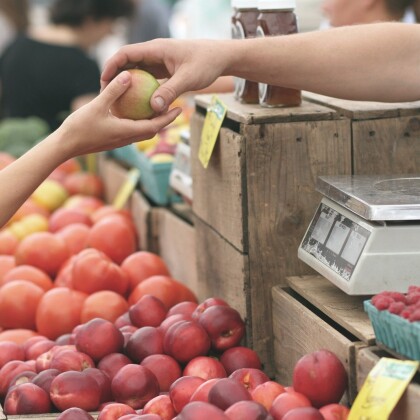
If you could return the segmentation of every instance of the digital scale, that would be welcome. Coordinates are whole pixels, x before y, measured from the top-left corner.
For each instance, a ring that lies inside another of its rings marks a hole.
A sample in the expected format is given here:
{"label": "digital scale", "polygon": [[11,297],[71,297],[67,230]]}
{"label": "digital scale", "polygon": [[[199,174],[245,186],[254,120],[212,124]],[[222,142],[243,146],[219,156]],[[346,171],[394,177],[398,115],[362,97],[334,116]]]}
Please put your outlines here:
{"label": "digital scale", "polygon": [[318,178],[317,190],[324,195],[298,249],[298,257],[349,295],[371,295],[386,290],[391,290],[406,293],[409,286],[415,284],[420,285],[420,176],[364,176],[324,176]]}

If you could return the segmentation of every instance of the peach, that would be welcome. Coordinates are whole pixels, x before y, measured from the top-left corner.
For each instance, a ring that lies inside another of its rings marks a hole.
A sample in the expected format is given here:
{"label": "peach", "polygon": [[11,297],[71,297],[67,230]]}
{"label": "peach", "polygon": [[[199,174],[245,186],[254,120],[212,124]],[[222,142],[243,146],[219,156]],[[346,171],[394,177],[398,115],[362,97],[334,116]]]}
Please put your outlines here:
{"label": "peach", "polygon": [[198,305],[192,314],[192,318],[197,321],[201,315],[208,307],[220,305],[223,306],[230,306],[226,301],[220,298],[215,297],[211,297],[206,299]]}
{"label": "peach", "polygon": [[32,414],[50,413],[51,409],[51,405],[49,395],[40,387],[31,383],[23,383],[12,388],[6,395],[4,403],[4,408],[5,414],[9,415]]}
{"label": "peach", "polygon": [[267,410],[260,404],[254,401],[239,401],[229,407],[224,413],[232,420],[271,420],[272,418],[269,414]]}
{"label": "peach", "polygon": [[197,376],[202,378],[207,381],[207,380],[215,378],[223,378],[227,376],[224,368],[220,361],[213,357],[199,356],[189,361],[185,367],[183,373],[184,376]]}
{"label": "peach", "polygon": [[119,419],[123,416],[129,414],[137,415],[136,411],[130,406],[125,404],[119,403],[111,403],[106,405],[101,409],[97,419],[100,420],[115,420]]}
{"label": "peach", "polygon": [[76,420],[74,419],[81,420],[94,420],[94,418],[86,411],[82,409],[76,407],[72,407],[64,411],[58,416],[56,420]]}
{"label": "peach", "polygon": [[270,380],[268,376],[264,372],[259,369],[247,368],[242,368],[233,372],[229,377],[230,378],[235,380],[239,382],[250,392],[251,392],[259,385]]}
{"label": "peach", "polygon": [[181,368],[178,362],[172,357],[168,355],[160,354],[156,354],[145,357],[142,361],[141,365],[151,370],[155,375],[157,379],[159,384],[160,392],[167,392],[174,381],[181,377]]}
{"label": "peach", "polygon": [[27,349],[26,354],[26,359],[29,360],[36,360],[38,356],[46,352],[56,345],[56,342],[48,339],[44,339],[37,342],[33,344]]}
{"label": "peach", "polygon": [[223,420],[230,420],[223,411],[217,407],[211,404],[204,402],[198,401],[194,401],[196,402],[191,402],[186,405],[181,412],[175,419],[178,420],[195,420],[200,419]]}
{"label": "peach", "polygon": [[176,415],[175,411],[170,398],[168,395],[158,395],[146,403],[143,409],[142,414],[156,414],[160,416],[162,420],[172,420]]}
{"label": "peach", "polygon": [[96,381],[90,376],[78,371],[68,371],[59,374],[52,380],[50,391],[50,398],[54,405],[61,411],[65,410],[72,407],[77,407],[87,411],[93,411],[97,409],[100,403],[101,391]]}
{"label": "peach", "polygon": [[150,326],[154,327],[158,327],[165,318],[167,313],[166,307],[161,300],[154,296],[150,295],[144,295],[133,305],[129,309],[129,316],[132,324],[138,327]]}
{"label": "peach", "polygon": [[311,404],[308,398],[302,394],[295,392],[286,392],[281,394],[274,400],[271,408],[270,409],[270,413],[275,420],[282,420],[286,414],[286,413],[295,408],[302,407],[311,407]]}
{"label": "peach", "polygon": [[74,344],[74,339],[75,335],[71,333],[65,333],[58,337],[55,341],[56,344],[61,346],[64,345],[70,344]]}
{"label": "peach", "polygon": [[287,412],[282,418],[284,420],[303,420],[301,419],[310,420],[324,420],[324,418],[322,414],[321,414],[319,410],[313,407],[297,407]]}
{"label": "peach", "polygon": [[251,397],[248,391],[238,382],[233,379],[227,378],[223,378],[218,380],[211,388],[208,395],[208,401],[223,410],[225,410],[235,403],[240,401],[251,400]]}
{"label": "peach", "polygon": [[25,359],[25,354],[23,346],[11,341],[4,341],[0,343],[0,369],[8,362],[13,360],[17,360],[24,361]]}
{"label": "peach", "polygon": [[47,369],[45,370],[40,372],[32,379],[32,383],[39,386],[40,387],[45,390],[48,394],[49,396],[52,380],[61,373],[58,369]]}
{"label": "peach", "polygon": [[207,308],[199,317],[199,323],[207,332],[211,340],[211,346],[219,352],[238,345],[242,339],[245,333],[245,324],[238,311],[228,306],[216,305]]}
{"label": "peach", "polygon": [[104,372],[110,377],[111,381],[115,375],[122,367],[132,363],[131,359],[129,359],[126,355],[119,353],[111,353],[103,358],[98,364],[97,367]]}
{"label": "peach", "polygon": [[323,416],[325,420],[347,420],[348,417],[350,413],[350,409],[347,407],[343,405],[335,403],[331,404],[329,404],[320,408],[319,410],[320,412]]}
{"label": "peach", "polygon": [[72,209],[60,207],[51,214],[48,221],[48,230],[51,232],[56,232],[65,227],[71,224],[78,223],[85,224],[83,225],[91,226],[92,222],[88,214],[78,209]]}
{"label": "peach", "polygon": [[183,314],[175,314],[164,319],[158,328],[162,333],[164,335],[165,335],[167,331],[171,326],[180,321],[191,321],[191,317],[187,315]]}
{"label": "peach", "polygon": [[220,362],[223,364],[228,376],[236,370],[242,368],[250,368],[261,369],[261,362],[259,357],[257,353],[253,350],[249,348],[241,346],[235,346],[237,347],[232,347],[224,351],[220,358]]}
{"label": "peach", "polygon": [[9,391],[12,387],[25,383],[32,383],[32,379],[38,374],[36,372],[27,370],[29,371],[25,371],[21,372],[14,377],[9,383]]}
{"label": "peach", "polygon": [[27,362],[16,360],[14,361],[10,361],[5,364],[0,370],[0,397],[4,397],[8,391],[10,382],[12,381],[14,377],[20,373],[26,371],[31,370],[35,371],[34,367],[31,369]]}
{"label": "peach", "polygon": [[198,323],[194,321],[179,321],[171,326],[166,332],[164,338],[164,352],[170,355],[181,363],[186,363],[198,356],[203,356],[207,354],[210,348],[210,339],[205,329]]}
{"label": "peach", "polygon": [[166,316],[167,318],[172,315],[178,314],[185,315],[191,318],[193,313],[199,305],[195,302],[185,301],[177,304],[171,307],[168,312]]}
{"label": "peach", "polygon": [[94,362],[90,356],[84,353],[77,351],[71,350],[67,350],[56,353],[52,358],[50,368],[59,370],[62,372],[73,370],[74,371],[82,371],[85,369],[95,367]]}
{"label": "peach", "polygon": [[211,388],[220,378],[213,378],[215,379],[210,379],[201,384],[194,392],[191,397],[189,401],[199,401],[208,402],[208,394]]}
{"label": "peach", "polygon": [[140,362],[146,357],[155,354],[163,354],[163,337],[161,332],[157,328],[149,326],[145,326],[132,333],[127,342],[125,347],[125,351],[128,357],[135,362]]}
{"label": "peach", "polygon": [[84,370],[84,373],[92,377],[97,383],[99,387],[101,392],[100,403],[109,402],[107,401],[112,401],[111,381],[108,375],[103,371],[97,368],[88,368]]}
{"label": "peach", "polygon": [[99,318],[94,318],[81,326],[75,334],[75,345],[77,350],[90,356],[94,361],[98,361],[109,354],[114,353],[118,353],[123,349],[124,339],[122,332],[111,322],[107,320]]}
{"label": "peach", "polygon": [[274,381],[267,381],[257,386],[251,393],[252,399],[257,402],[264,406],[269,411],[275,398],[282,393],[286,392],[285,388],[280,384]]}
{"label": "peach", "polygon": [[191,376],[182,376],[174,382],[171,386],[169,390],[169,396],[172,402],[174,408],[177,413],[180,413],[184,406],[189,403],[191,397],[196,390],[201,384],[205,382],[202,378]]}
{"label": "peach", "polygon": [[154,374],[147,368],[143,366],[132,364],[128,364],[120,369],[113,378],[111,384],[112,394],[117,402],[126,404],[136,409],[142,408],[146,403],[148,401],[159,394],[159,384]]}
{"label": "peach", "polygon": [[129,313],[128,311],[124,313],[117,318],[114,323],[116,327],[120,329],[122,327],[128,325],[133,325],[130,319]]}

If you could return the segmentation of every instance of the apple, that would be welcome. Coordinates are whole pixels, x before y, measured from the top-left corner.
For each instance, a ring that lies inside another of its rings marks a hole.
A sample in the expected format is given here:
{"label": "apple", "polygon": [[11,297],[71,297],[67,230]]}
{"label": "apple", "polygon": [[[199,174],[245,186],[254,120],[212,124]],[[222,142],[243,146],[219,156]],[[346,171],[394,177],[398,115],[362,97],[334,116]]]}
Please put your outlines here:
{"label": "apple", "polygon": [[199,401],[195,401],[187,404],[180,413],[174,420],[195,420],[200,419],[223,420],[230,420],[223,411],[217,407],[211,404],[204,402]]}
{"label": "apple", "polygon": [[198,305],[192,314],[192,318],[197,321],[203,312],[208,308],[212,306],[218,306],[216,305],[226,306],[230,306],[226,301],[221,298],[215,297],[211,297],[206,299]]}
{"label": "apple", "polygon": [[223,378],[227,376],[226,372],[223,366],[220,361],[213,357],[202,356],[198,356],[188,362],[184,369],[183,374],[185,376],[197,376],[202,378],[207,381],[207,380],[215,378]]}
{"label": "apple", "polygon": [[58,369],[47,369],[40,372],[32,379],[32,383],[40,387],[46,391],[49,396],[52,380],[61,373]]}
{"label": "apple", "polygon": [[191,376],[182,376],[174,382],[171,386],[169,390],[169,396],[172,402],[174,408],[177,413],[180,413],[185,405],[189,403],[191,397],[198,387],[205,382],[202,378]]}
{"label": "apple", "polygon": [[132,333],[125,347],[125,351],[127,355],[132,361],[136,362],[140,362],[146,357],[155,354],[163,354],[163,337],[161,332],[156,328],[150,326],[146,326],[136,330],[134,333]]}
{"label": "apple", "polygon": [[251,392],[251,396],[253,400],[259,403],[264,406],[269,411],[273,402],[277,396],[285,392],[286,392],[285,388],[280,384],[274,381],[268,381],[259,385],[253,390]]}
{"label": "apple", "polygon": [[199,317],[198,322],[207,332],[211,340],[211,344],[214,349],[221,351],[237,346],[243,338],[245,331],[245,324],[240,315],[239,312],[229,306],[216,305],[207,308]]}
{"label": "apple", "polygon": [[76,407],[81,408],[87,411],[93,411],[97,409],[100,403],[101,391],[98,384],[91,376],[87,375],[83,372],[75,371],[66,371],[56,376],[51,383],[50,394],[51,401],[61,412],[72,407]]}
{"label": "apple", "polygon": [[261,362],[259,357],[257,353],[252,349],[246,347],[240,346],[235,346],[237,347],[232,347],[224,351],[220,358],[220,362],[223,364],[228,376],[236,370],[242,368],[250,368],[261,369]]}
{"label": "apple", "polygon": [[123,348],[124,340],[122,332],[110,321],[100,318],[95,318],[82,325],[82,326],[75,334],[75,345],[77,350],[90,356],[96,362],[109,354],[121,352]]}
{"label": "apple", "polygon": [[0,369],[8,362],[13,360],[17,360],[24,361],[25,359],[25,354],[24,347],[21,345],[11,341],[4,341],[0,343]]}
{"label": "apple", "polygon": [[260,404],[254,401],[239,401],[232,405],[226,410],[225,409],[225,414],[232,420],[272,420],[271,416],[265,408]]}
{"label": "apple", "polygon": [[158,395],[146,403],[143,409],[142,414],[156,414],[160,416],[162,420],[172,420],[176,415],[171,399],[168,395]]}
{"label": "apple", "polygon": [[85,374],[92,377],[97,383],[100,389],[101,393],[100,399],[100,403],[108,402],[113,400],[111,389],[111,381],[108,375],[103,371],[97,368],[88,368],[84,370]]}
{"label": "apple", "polygon": [[347,387],[347,374],[343,364],[334,353],[326,349],[322,349],[317,351],[307,354],[300,358],[294,367],[293,374],[293,386],[294,390],[303,394],[308,397],[314,407],[318,408],[328,404],[337,403],[340,401]]}
{"label": "apple", "polygon": [[72,407],[60,413],[56,420],[76,420],[74,419],[81,420],[94,420],[94,418],[86,411],[82,409],[76,407]]}
{"label": "apple", "polygon": [[159,83],[154,76],[144,70],[136,69],[126,70],[131,73],[131,83],[128,89],[112,104],[111,111],[116,117],[135,120],[149,119],[154,116],[155,113],[150,104],[151,97],[155,91],[159,86]]}
{"label": "apple", "polygon": [[159,384],[155,375],[147,368],[143,366],[132,364],[128,364],[120,369],[113,378],[111,384],[112,394],[117,402],[126,404],[136,409],[143,408],[147,401],[159,394]]}
{"label": "apple", "polygon": [[165,318],[167,313],[166,307],[161,300],[154,296],[150,295],[144,295],[133,305],[129,309],[129,316],[132,324],[138,327],[150,326],[154,327],[158,327]]}
{"label": "apple", "polygon": [[92,416],[86,411],[76,407],[72,407],[65,410],[55,419],[58,420],[94,420]]}
{"label": "apple", "polygon": [[237,402],[247,400],[251,400],[251,396],[249,392],[237,381],[233,379],[229,378],[223,378],[213,385],[210,390],[208,395],[208,399],[209,403],[213,404],[220,408],[220,409],[225,410]]}
{"label": "apple", "polygon": [[167,392],[174,381],[181,377],[181,368],[178,362],[172,357],[168,355],[160,354],[154,354],[144,358],[141,362],[141,365],[151,370],[155,375],[157,379],[159,384],[160,392]]}
{"label": "apple", "polygon": [[268,376],[260,369],[248,368],[241,368],[233,372],[229,377],[230,378],[235,380],[242,384],[249,392],[253,392],[257,386],[270,380]]}
{"label": "apple", "polygon": [[311,403],[308,398],[304,395],[300,393],[296,392],[285,392],[276,397],[272,405],[269,413],[273,416],[274,420],[282,420],[286,413],[293,409],[300,407],[311,407]]}
{"label": "apple", "polygon": [[118,403],[112,403],[105,405],[100,411],[97,420],[113,420],[120,419],[122,416],[130,414],[137,415],[136,411],[130,406],[126,404]]}
{"label": "apple", "polygon": [[121,353],[113,353],[106,356],[98,363],[97,367],[104,372],[110,377],[111,381],[115,375],[122,367],[132,363],[132,360],[125,355]]}
{"label": "apple", "polygon": [[163,348],[165,353],[172,356],[181,363],[186,363],[198,356],[203,356],[207,354],[210,348],[210,339],[205,329],[198,323],[194,321],[179,321],[171,326],[166,332],[164,336]]}
{"label": "apple", "polygon": [[82,371],[85,369],[95,367],[94,362],[90,356],[84,353],[78,351],[72,350],[67,350],[65,351],[61,351],[54,354],[51,360],[50,368],[59,370],[62,372],[73,370],[71,371]]}
{"label": "apple", "polygon": [[324,406],[319,409],[320,412],[323,416],[325,420],[345,420],[349,417],[350,410],[349,408],[343,405],[335,403],[331,404],[329,404]]}
{"label": "apple", "polygon": [[215,379],[211,379],[207,380],[203,383],[195,390],[190,399],[190,402],[195,401],[199,401],[208,402],[208,395],[211,388],[220,378],[213,378]]}
{"label": "apple", "polygon": [[38,386],[31,383],[23,383],[10,389],[5,398],[4,405],[4,412],[8,415],[31,414],[49,413],[51,410],[51,404],[49,396],[43,389]]}
{"label": "apple", "polygon": [[299,407],[291,410],[286,413],[282,418],[282,420],[303,420],[301,419],[310,420],[325,420],[322,414],[321,414],[319,410],[313,407]]}

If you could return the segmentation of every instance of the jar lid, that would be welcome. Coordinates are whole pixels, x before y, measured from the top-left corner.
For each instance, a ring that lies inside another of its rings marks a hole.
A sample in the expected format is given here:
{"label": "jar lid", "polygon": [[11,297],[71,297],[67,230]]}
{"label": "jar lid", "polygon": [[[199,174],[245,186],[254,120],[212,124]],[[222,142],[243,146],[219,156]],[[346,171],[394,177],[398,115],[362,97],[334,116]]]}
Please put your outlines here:
{"label": "jar lid", "polygon": [[258,8],[261,10],[286,10],[295,9],[296,7],[296,1],[294,0],[258,0]]}
{"label": "jar lid", "polygon": [[233,0],[234,4],[235,2],[235,6],[231,5],[239,9],[246,9],[257,8],[258,6],[258,1],[256,0]]}

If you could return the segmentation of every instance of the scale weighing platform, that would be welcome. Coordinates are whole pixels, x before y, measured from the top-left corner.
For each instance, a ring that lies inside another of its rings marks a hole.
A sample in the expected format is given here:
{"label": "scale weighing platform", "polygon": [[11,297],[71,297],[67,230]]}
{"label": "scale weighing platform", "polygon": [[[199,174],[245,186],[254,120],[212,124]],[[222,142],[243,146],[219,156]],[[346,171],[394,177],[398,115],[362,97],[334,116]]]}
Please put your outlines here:
{"label": "scale weighing platform", "polygon": [[371,295],[386,290],[391,290],[406,293],[409,285],[420,285],[420,176],[349,176],[326,176],[318,178],[317,190],[324,195],[300,245],[298,251],[298,257],[349,295]]}

